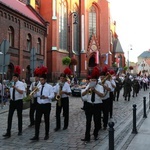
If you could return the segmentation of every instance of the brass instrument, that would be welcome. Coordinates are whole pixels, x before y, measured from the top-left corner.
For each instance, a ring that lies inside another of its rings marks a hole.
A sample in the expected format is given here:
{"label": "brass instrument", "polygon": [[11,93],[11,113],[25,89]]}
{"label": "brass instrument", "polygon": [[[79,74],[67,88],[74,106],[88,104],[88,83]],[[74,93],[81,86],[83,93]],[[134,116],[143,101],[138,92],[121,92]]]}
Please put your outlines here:
{"label": "brass instrument", "polygon": [[56,96],[56,100],[58,101],[58,106],[61,106],[61,93],[64,83],[59,83],[59,92]]}
{"label": "brass instrument", "polygon": [[88,94],[91,95],[92,93],[91,87],[88,91]]}
{"label": "brass instrument", "polygon": [[29,95],[31,97],[37,92],[39,91],[39,87],[42,85],[40,84],[34,88],[35,89],[31,91]]}
{"label": "brass instrument", "polygon": [[105,82],[105,81],[111,77],[111,74],[109,72],[108,74],[101,82],[102,86]]}

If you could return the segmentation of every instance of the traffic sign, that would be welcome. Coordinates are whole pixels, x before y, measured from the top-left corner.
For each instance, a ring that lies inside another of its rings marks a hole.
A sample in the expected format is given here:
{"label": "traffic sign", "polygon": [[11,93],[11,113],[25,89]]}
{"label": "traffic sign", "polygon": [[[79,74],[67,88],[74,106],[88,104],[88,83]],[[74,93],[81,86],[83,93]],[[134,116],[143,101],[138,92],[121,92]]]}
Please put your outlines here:
{"label": "traffic sign", "polygon": [[6,55],[2,54],[0,56],[0,66],[4,65],[3,66],[9,65],[10,61],[10,54],[4,54]]}
{"label": "traffic sign", "polygon": [[1,51],[4,55],[8,52],[9,48],[9,41],[8,41],[4,39],[1,44],[1,48],[0,46],[1,50]]}

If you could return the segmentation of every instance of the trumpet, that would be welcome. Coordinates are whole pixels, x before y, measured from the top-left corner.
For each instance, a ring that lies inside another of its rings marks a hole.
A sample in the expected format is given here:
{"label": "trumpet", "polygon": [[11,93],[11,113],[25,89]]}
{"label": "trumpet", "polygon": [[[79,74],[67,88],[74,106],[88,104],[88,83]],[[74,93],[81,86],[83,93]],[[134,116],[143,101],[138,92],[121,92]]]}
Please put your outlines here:
{"label": "trumpet", "polygon": [[88,94],[91,95],[92,93],[91,87],[88,91]]}
{"label": "trumpet", "polygon": [[39,87],[42,85],[40,83],[39,85],[35,87],[33,91],[30,92],[29,96],[32,97],[35,93],[39,91]]}
{"label": "trumpet", "polygon": [[109,72],[108,74],[101,82],[101,84],[104,84],[106,80],[110,78],[111,76],[111,74]]}

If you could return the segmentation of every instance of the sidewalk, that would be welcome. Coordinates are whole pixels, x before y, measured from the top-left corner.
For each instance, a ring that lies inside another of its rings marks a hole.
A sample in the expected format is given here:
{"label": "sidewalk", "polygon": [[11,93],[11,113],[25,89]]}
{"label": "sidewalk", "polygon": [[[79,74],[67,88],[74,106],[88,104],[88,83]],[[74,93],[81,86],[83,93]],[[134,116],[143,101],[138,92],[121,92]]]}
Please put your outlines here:
{"label": "sidewalk", "polygon": [[150,148],[150,139],[149,141],[150,137],[150,112],[145,119],[143,123],[138,131],[138,132],[133,139],[129,145],[127,149],[128,150],[149,150]]}

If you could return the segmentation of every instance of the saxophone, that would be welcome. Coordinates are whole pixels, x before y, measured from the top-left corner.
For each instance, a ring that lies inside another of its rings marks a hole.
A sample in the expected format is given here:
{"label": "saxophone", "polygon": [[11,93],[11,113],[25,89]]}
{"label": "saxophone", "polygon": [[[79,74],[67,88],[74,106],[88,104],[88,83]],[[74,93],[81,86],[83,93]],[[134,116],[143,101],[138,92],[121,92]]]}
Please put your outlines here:
{"label": "saxophone", "polygon": [[59,83],[59,91],[56,96],[56,100],[58,101],[58,106],[61,106],[61,93],[64,83]]}

